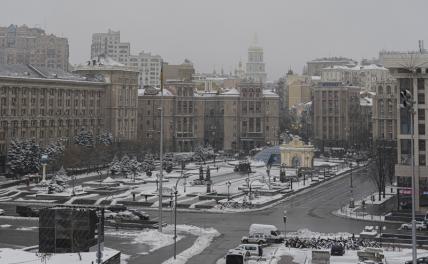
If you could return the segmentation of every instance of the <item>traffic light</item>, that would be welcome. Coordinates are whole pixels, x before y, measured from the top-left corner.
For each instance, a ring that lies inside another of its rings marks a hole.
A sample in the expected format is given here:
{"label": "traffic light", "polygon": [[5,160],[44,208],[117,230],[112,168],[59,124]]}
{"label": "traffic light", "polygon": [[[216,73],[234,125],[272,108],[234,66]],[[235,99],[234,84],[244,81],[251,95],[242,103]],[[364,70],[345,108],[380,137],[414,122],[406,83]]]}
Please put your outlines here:
{"label": "traffic light", "polygon": [[405,89],[407,90],[404,90],[400,91],[400,95],[403,107],[409,109],[410,109],[414,106],[413,105],[412,95],[409,90]]}

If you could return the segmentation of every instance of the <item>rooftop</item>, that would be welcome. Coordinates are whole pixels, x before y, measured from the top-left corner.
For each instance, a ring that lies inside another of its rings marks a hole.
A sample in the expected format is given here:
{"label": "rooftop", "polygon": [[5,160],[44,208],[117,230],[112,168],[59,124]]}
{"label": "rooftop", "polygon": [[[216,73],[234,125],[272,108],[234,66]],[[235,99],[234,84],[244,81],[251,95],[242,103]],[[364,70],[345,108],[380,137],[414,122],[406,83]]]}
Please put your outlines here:
{"label": "rooftop", "polygon": [[37,79],[56,80],[73,81],[98,82],[102,83],[105,80],[100,76],[90,78],[76,74],[71,73],[63,71],[59,69],[53,69],[41,67],[37,67],[32,65],[17,65],[6,65],[0,64],[0,77],[9,77],[18,78]]}

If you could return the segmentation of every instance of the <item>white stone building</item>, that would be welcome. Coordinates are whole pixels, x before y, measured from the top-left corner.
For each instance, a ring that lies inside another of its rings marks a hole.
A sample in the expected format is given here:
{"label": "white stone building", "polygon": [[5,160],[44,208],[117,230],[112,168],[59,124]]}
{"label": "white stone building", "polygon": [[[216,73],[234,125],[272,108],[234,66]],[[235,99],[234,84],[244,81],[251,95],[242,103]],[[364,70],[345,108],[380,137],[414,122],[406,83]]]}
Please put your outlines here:
{"label": "white stone building", "polygon": [[112,31],[110,28],[107,33],[95,33],[92,35],[91,54],[91,58],[95,58],[99,56],[104,55],[105,57],[109,57],[121,63],[125,64],[127,60],[130,55],[130,42],[120,42],[120,31]]}
{"label": "white stone building", "polygon": [[251,45],[248,49],[248,61],[246,64],[246,78],[251,81],[256,82],[265,83],[267,78],[267,75],[265,69],[265,65],[263,57],[264,51],[263,53],[263,48],[257,45],[257,41],[255,40],[253,45]]}

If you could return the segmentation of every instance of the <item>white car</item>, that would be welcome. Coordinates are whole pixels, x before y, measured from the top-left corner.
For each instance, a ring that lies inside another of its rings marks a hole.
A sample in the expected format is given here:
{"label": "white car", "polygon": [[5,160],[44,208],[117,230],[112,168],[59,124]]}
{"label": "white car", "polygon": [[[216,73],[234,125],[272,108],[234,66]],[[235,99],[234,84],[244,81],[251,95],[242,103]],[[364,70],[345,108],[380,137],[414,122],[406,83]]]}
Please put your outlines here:
{"label": "white car", "polygon": [[242,237],[241,242],[246,243],[253,243],[261,245],[261,244],[265,244],[267,243],[267,239],[265,235],[260,233],[256,233],[251,235]]}
{"label": "white car", "polygon": [[118,214],[116,213],[111,211],[106,209],[105,211],[104,209],[104,218],[107,219],[112,219]]}
{"label": "white car", "polygon": [[5,212],[3,209],[0,209],[0,215],[3,215]]}
{"label": "white car", "polygon": [[[423,230],[427,229],[427,227],[425,223],[421,221],[416,221],[416,229],[420,231]],[[407,230],[411,230],[412,228],[412,223],[410,222],[411,223],[406,223],[401,225],[400,229]]]}
{"label": "white car", "polygon": [[234,252],[238,251],[242,252],[247,255],[248,255],[247,252],[252,256],[261,256],[263,255],[263,251],[260,245],[256,244],[242,244],[240,245],[231,251],[228,252]]}
{"label": "white car", "polygon": [[114,219],[127,220],[140,220],[140,217],[136,215],[129,211],[124,211],[117,213],[114,217]]}

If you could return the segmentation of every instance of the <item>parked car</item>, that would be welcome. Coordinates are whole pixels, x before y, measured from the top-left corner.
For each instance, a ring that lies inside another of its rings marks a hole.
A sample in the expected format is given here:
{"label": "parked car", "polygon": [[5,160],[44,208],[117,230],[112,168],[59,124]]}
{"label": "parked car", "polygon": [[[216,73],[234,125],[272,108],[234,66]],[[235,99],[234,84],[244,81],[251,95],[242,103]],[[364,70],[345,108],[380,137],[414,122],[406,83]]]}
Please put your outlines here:
{"label": "parked car", "polygon": [[226,258],[226,264],[242,264],[246,263],[249,256],[250,256],[248,252],[245,253],[238,250],[231,250],[233,251],[229,251],[225,258]]}
{"label": "parked car", "polygon": [[[428,264],[428,257],[420,257],[422,258],[418,258],[416,262],[418,264]],[[411,260],[407,261],[406,260],[405,264],[413,264],[413,261]]]}
{"label": "parked car", "polygon": [[140,220],[140,217],[136,215],[129,211],[121,211],[116,214],[113,219],[122,220]]}
{"label": "parked car", "polygon": [[365,226],[363,230],[360,234],[360,238],[375,238],[378,234],[377,230],[373,227],[375,226]]}
{"label": "parked car", "polygon": [[18,205],[17,207],[16,205],[16,212],[19,216],[28,217],[38,217],[39,215],[39,209],[30,207],[31,206],[22,206]]}
{"label": "parked car", "polygon": [[128,209],[128,211],[132,212],[132,213],[140,218],[140,220],[149,220],[149,218],[150,216],[145,212],[141,210],[137,209]]}
{"label": "parked car", "polygon": [[114,212],[113,212],[110,210],[106,209],[105,211],[104,209],[104,218],[107,219],[112,219],[118,214]]}
{"label": "parked car", "polygon": [[117,212],[126,211],[127,209],[127,207],[122,204],[114,204],[116,205],[111,205],[107,207],[107,209],[113,212]]}
{"label": "parked car", "polygon": [[345,253],[345,249],[343,245],[339,244],[335,244],[331,247],[331,252],[329,253],[333,256],[343,256]]}
{"label": "parked car", "polygon": [[246,244],[255,243],[261,245],[261,244],[265,244],[268,242],[266,237],[264,234],[260,233],[254,233],[254,234],[247,236],[242,237],[241,242]]}
{"label": "parked car", "polygon": [[0,209],[0,215],[4,215],[5,212],[4,209]]}
{"label": "parked car", "polygon": [[[422,230],[426,230],[427,228],[426,224],[424,222],[420,221],[416,221],[416,229],[420,231]],[[400,229],[407,230],[411,230],[412,228],[412,224],[411,222],[409,223],[405,223],[401,225]]]}
{"label": "parked car", "polygon": [[[254,244],[242,244],[231,251],[233,251],[237,250],[245,253],[248,252],[249,252],[251,256],[263,256],[263,250],[261,246],[262,245]],[[229,252],[231,252],[230,250]]]}
{"label": "parked car", "polygon": [[276,227],[277,226],[272,225],[256,224],[252,224],[250,227],[249,231],[249,235],[256,234],[263,234],[268,242],[277,243],[282,243],[284,240],[284,235],[280,233]]}

